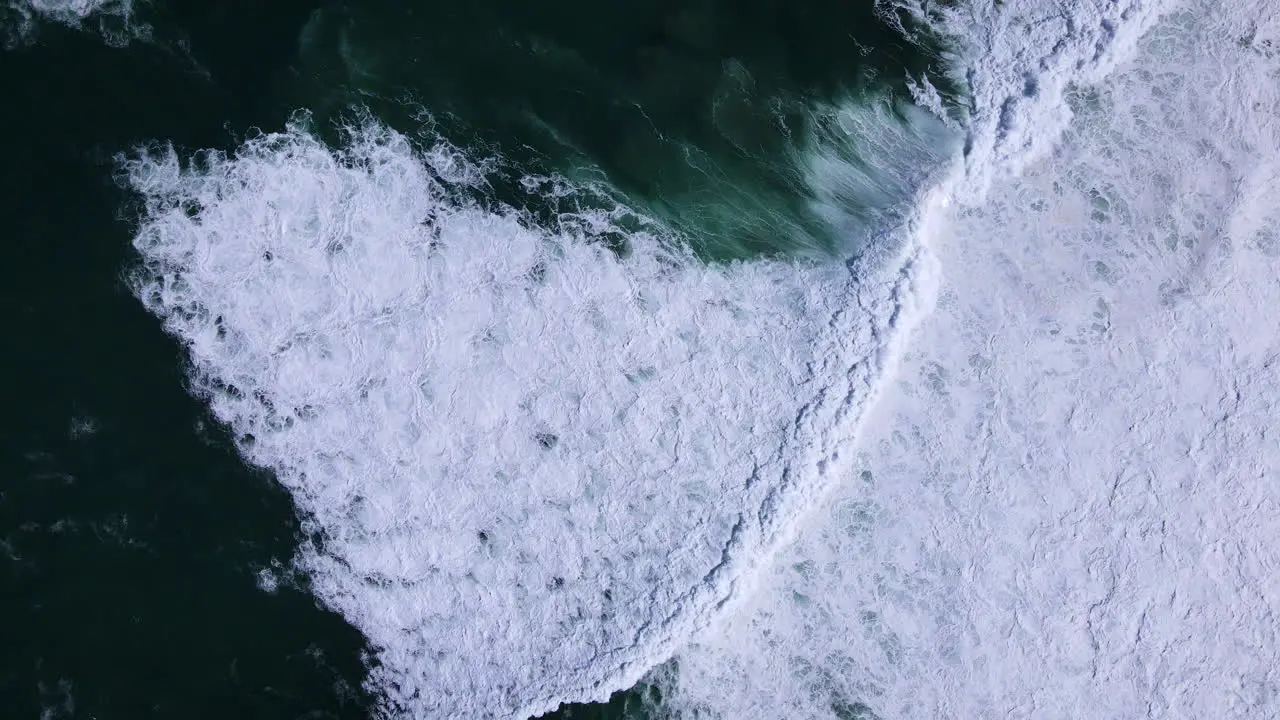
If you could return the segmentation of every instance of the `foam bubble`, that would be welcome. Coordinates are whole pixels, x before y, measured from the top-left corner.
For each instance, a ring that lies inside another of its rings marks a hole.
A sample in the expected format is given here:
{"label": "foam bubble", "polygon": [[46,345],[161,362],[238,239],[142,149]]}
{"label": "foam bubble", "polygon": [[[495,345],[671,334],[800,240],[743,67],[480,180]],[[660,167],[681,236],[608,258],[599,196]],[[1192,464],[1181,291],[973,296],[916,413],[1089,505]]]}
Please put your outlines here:
{"label": "foam bubble", "polygon": [[[171,149],[127,161],[128,178],[148,203],[135,243],[145,265],[135,284],[140,298],[189,349],[193,386],[237,435],[248,460],[273,470],[292,493],[314,536],[298,558],[319,598],[351,620],[377,651],[370,682],[387,711],[430,717],[524,717],[629,686],[739,595],[755,566],[839,473],[845,449],[931,279],[929,257],[908,240],[881,238],[887,249],[873,262],[821,265],[773,260],[706,265],[659,232],[624,231],[625,209],[564,215],[556,228],[536,227],[522,214],[464,199],[484,181],[471,159],[440,141],[419,153],[405,137],[373,123],[351,129],[344,149],[332,151],[300,125],[246,142],[233,157],[209,152],[185,166]],[[603,239],[626,234],[629,252],[619,255]]]}
{"label": "foam bubble", "polygon": [[1132,59],[1094,87],[1078,85],[1065,96],[1075,117],[1058,148],[1014,177],[997,181],[982,208],[958,206],[931,233],[945,276],[936,311],[925,320],[897,382],[868,417],[860,468],[769,570],[744,609],[679,655],[679,682],[668,694],[676,711],[713,717],[1052,718],[1254,718],[1280,715],[1280,641],[1272,617],[1280,603],[1280,542],[1272,519],[1280,508],[1280,461],[1272,431],[1280,387],[1274,368],[1280,349],[1272,318],[1280,299],[1274,187],[1280,162],[1279,60],[1269,41],[1276,28],[1268,3],[1246,2],[1230,8],[1207,2],[1168,15],[1145,36]]}

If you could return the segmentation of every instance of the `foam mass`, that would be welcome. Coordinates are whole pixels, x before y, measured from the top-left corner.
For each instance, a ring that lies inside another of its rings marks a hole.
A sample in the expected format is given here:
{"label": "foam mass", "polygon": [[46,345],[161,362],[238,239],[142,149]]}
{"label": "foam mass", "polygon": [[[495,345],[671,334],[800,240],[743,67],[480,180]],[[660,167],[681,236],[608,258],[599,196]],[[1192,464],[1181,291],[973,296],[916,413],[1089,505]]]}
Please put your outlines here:
{"label": "foam mass", "polygon": [[[232,155],[207,152],[185,163],[169,148],[125,161],[129,182],[147,201],[135,242],[143,264],[134,281],[138,297],[188,349],[193,388],[234,432],[248,461],[272,470],[292,494],[312,536],[296,558],[317,596],[360,629],[376,651],[369,684],[383,698],[382,711],[422,717],[524,717],[627,687],[740,595],[751,571],[840,473],[846,448],[931,280],[930,260],[909,237],[886,235],[875,260],[820,264],[768,260],[710,265],[692,258],[682,243],[634,218],[626,208],[564,214],[553,227],[536,227],[524,213],[473,199],[484,191],[482,166],[437,138],[420,145],[374,122],[351,127],[340,150],[331,150],[299,123],[247,142]],[[627,253],[615,252],[617,235],[626,235]]]}
{"label": "foam mass", "polygon": [[[1280,541],[1273,518],[1280,505],[1280,458],[1274,436],[1280,348],[1273,318],[1280,295],[1280,218],[1274,200],[1280,169],[1278,22],[1269,2],[1203,3],[1166,13],[1104,74],[1095,74],[1089,45],[1035,41],[1043,27],[1012,22],[992,40],[989,67],[1002,67],[1011,92],[1025,75],[1041,73],[1046,49],[1090,51],[1075,60],[1058,57],[1060,100],[1026,98],[1015,110],[1068,111],[1064,135],[1031,144],[1047,149],[1018,176],[997,179],[979,208],[954,205],[930,235],[944,272],[936,311],[924,321],[896,382],[872,411],[857,473],[777,558],[742,611],[680,653],[678,687],[666,697],[688,716],[822,718],[1266,718],[1280,716],[1280,642],[1273,619],[1280,604]],[[1056,6],[1063,16],[1043,18],[1063,32],[1086,27],[1098,5]],[[1004,3],[1005,9],[1029,21],[1037,4]]]}
{"label": "foam mass", "polygon": [[99,31],[102,38],[109,44],[119,46],[127,45],[134,38],[146,33],[147,27],[135,21],[135,0],[8,0],[0,9],[0,36],[6,46],[21,45],[31,40],[40,22],[51,22],[74,28],[91,27]]}
{"label": "foam mass", "polygon": [[1050,152],[1074,116],[1066,98],[1072,87],[1098,83],[1133,53],[1137,41],[1174,3],[1169,0],[1082,0],[1065,5],[1028,0],[975,0],[957,3],[933,3],[916,0],[895,0],[885,5],[916,19],[917,25],[933,28],[953,48],[944,57],[947,74],[967,90],[965,173],[950,190],[955,199],[971,204],[983,204],[992,182],[1018,176],[1024,168]]}

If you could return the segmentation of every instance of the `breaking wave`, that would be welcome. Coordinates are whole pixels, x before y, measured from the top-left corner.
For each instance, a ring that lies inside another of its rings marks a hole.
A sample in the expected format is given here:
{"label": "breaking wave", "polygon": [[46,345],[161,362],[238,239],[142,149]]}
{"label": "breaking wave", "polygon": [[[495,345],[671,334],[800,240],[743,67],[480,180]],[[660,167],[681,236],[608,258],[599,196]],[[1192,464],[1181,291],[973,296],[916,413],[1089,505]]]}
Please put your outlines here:
{"label": "breaking wave", "polygon": [[1259,718],[1280,712],[1279,643],[1271,619],[1280,597],[1273,575],[1280,553],[1272,518],[1280,500],[1275,479],[1280,471],[1272,430],[1279,348],[1269,319],[1279,301],[1280,219],[1271,200],[1280,170],[1278,25],[1270,3],[1192,3],[1175,11],[1160,4],[1002,2],[945,18],[982,53],[973,67],[974,100],[962,203],[939,216],[932,242],[943,270],[936,310],[923,322],[897,379],[869,416],[854,474],[778,555],[742,608],[682,651],[665,699],[674,713],[700,717],[878,718]]}
{"label": "breaking wave", "polygon": [[[933,263],[916,239],[921,207],[936,201],[925,184],[911,192],[857,257],[828,261],[765,259],[710,263],[693,255],[686,240],[620,205],[560,213],[550,225],[485,197],[485,164],[429,132],[416,140],[368,119],[347,127],[338,150],[323,144],[301,116],[284,131],[251,139],[231,155],[208,151],[185,161],[168,148],[124,160],[128,181],[147,201],[135,243],[143,262],[134,284],[142,301],[188,349],[193,388],[234,432],[248,461],[272,470],[293,495],[311,535],[296,560],[317,596],[364,632],[376,654],[369,681],[389,714],[436,717],[525,717],[629,687],[742,595],[756,568],[846,469],[850,441],[933,287]],[[874,136],[875,162],[840,165],[841,150],[817,147],[809,165],[826,197],[876,188],[868,172],[907,174],[947,156],[912,124],[851,122]],[[529,176],[524,185],[552,197],[590,193],[561,179]]]}

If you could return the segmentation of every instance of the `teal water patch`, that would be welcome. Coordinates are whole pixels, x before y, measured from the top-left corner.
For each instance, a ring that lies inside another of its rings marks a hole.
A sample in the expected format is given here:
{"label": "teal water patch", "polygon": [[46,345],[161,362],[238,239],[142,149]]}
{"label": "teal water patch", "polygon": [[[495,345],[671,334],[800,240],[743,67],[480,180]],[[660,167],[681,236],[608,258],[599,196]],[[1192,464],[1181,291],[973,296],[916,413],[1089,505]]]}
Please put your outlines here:
{"label": "teal water patch", "polygon": [[[802,8],[765,2],[676,5],[665,3],[562,3],[550,8],[492,0],[440,11],[380,0],[333,4],[315,12],[299,37],[299,80],[292,88],[294,102],[327,118],[355,103],[371,107],[379,118],[402,130],[412,131],[424,108],[452,142],[481,154],[511,161],[518,179],[532,172],[563,175],[579,186],[597,184],[626,203],[684,232],[699,253],[711,259],[782,255],[818,258],[856,253],[887,216],[902,211],[952,144],[945,122],[914,105],[912,86],[936,88],[941,107],[954,106],[959,94],[942,71],[943,48],[920,31],[908,42],[900,31],[910,20],[886,15],[873,4],[819,3]],[[503,200],[537,210],[543,201],[512,182]]]}
{"label": "teal water patch", "polygon": [[656,683],[645,681],[628,690],[615,693],[605,702],[564,704],[556,711],[539,717],[535,720],[662,720],[671,716],[669,709],[664,705],[664,697],[660,686]]}

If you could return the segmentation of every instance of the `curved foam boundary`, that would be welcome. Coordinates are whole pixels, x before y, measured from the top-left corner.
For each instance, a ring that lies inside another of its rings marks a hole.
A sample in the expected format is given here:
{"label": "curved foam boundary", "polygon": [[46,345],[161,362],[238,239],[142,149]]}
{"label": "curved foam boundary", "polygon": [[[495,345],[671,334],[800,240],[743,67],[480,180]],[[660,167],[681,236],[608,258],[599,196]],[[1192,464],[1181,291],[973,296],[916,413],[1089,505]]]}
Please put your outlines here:
{"label": "curved foam boundary", "polygon": [[527,717],[571,700],[600,699],[638,679],[737,596],[750,571],[837,475],[844,447],[894,358],[897,345],[933,275],[927,255],[905,238],[872,261],[820,267],[770,260],[707,266],[658,236],[632,232],[625,260],[598,241],[625,211],[565,216],[557,229],[532,228],[516,212],[478,207],[457,190],[483,182],[471,160],[442,143],[422,154],[394,131],[371,124],[352,130],[345,149],[334,152],[299,126],[249,141],[232,157],[209,153],[185,167],[171,149],[127,162],[129,180],[148,202],[135,242],[145,265],[136,280],[138,296],[189,349],[193,387],[234,431],[249,462],[271,469],[291,491],[314,536],[298,557],[318,597],[361,629],[377,652],[370,682],[388,712],[430,717]]}

